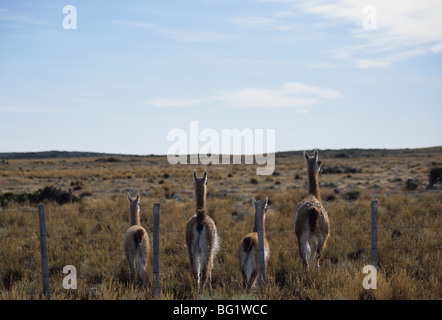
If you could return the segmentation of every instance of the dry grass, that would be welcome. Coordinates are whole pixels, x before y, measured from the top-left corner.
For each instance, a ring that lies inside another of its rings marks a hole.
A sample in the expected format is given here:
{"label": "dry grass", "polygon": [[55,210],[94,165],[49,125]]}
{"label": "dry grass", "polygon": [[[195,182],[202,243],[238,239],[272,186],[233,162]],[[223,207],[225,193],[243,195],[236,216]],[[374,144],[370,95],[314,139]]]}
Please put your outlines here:
{"label": "dry grass", "polygon": [[[45,186],[53,186],[65,190],[72,189],[74,194],[91,193],[80,201],[63,205],[45,203],[48,240],[51,299],[153,299],[151,276],[148,280],[149,290],[143,290],[140,284],[129,282],[122,247],[123,235],[128,226],[128,208],[126,192],[141,192],[141,222],[152,240],[152,210],[154,202],[161,202],[160,275],[161,299],[441,299],[440,261],[442,196],[440,190],[427,190],[429,169],[442,163],[441,148],[426,151],[383,153],[348,154],[348,158],[329,152],[319,152],[324,167],[357,168],[362,172],[320,175],[322,199],[330,217],[331,233],[320,269],[305,273],[302,268],[293,226],[293,215],[298,202],[306,195],[307,185],[305,165],[300,154],[278,154],[275,173],[270,176],[256,176],[256,167],[249,165],[230,165],[196,166],[199,175],[204,168],[208,168],[208,209],[217,226],[221,239],[221,250],[216,257],[212,277],[213,295],[199,295],[192,285],[184,231],[186,222],[194,212],[192,173],[195,165],[171,166],[165,157],[120,157],[113,163],[94,158],[31,160],[10,160],[0,164],[0,193],[33,192]],[[12,203],[0,210],[0,299],[41,299],[41,275],[38,218],[34,205]],[[259,200],[268,195],[270,204],[266,222],[266,232],[271,251],[265,288],[249,296],[243,294],[239,265],[235,253],[240,239],[251,230],[253,221],[252,195]],[[379,263],[376,290],[365,290],[362,285],[364,266],[370,262],[370,199],[379,199],[379,228],[378,233]],[[66,264],[77,268],[78,290],[65,290],[62,286],[64,275],[61,271]],[[413,191],[404,190],[408,177],[413,177],[418,187]]]}

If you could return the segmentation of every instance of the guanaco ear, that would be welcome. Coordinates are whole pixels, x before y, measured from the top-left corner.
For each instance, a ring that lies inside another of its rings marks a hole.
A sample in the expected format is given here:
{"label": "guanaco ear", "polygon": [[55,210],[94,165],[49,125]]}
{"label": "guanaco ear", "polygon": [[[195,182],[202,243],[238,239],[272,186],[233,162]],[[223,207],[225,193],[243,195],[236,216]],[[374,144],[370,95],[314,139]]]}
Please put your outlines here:
{"label": "guanaco ear", "polygon": [[140,195],[141,194],[137,193],[136,200],[139,204],[140,201]]}
{"label": "guanaco ear", "polygon": [[256,201],[254,197],[252,197],[252,204],[254,208],[255,206]]}
{"label": "guanaco ear", "polygon": [[306,161],[308,162],[309,158],[308,154],[304,151],[303,153]]}
{"label": "guanaco ear", "polygon": [[318,160],[318,150],[315,150],[314,153],[314,157],[317,162]]}
{"label": "guanaco ear", "polygon": [[264,203],[264,209],[268,208],[267,207],[268,201],[268,197],[266,196]]}
{"label": "guanaco ear", "polygon": [[129,192],[128,191],[127,195],[129,203],[131,202],[131,197]]}
{"label": "guanaco ear", "polygon": [[193,178],[195,183],[197,178],[196,172],[196,169],[194,169],[193,174]]}
{"label": "guanaco ear", "polygon": [[203,177],[204,182],[207,183],[207,169],[205,169]]}

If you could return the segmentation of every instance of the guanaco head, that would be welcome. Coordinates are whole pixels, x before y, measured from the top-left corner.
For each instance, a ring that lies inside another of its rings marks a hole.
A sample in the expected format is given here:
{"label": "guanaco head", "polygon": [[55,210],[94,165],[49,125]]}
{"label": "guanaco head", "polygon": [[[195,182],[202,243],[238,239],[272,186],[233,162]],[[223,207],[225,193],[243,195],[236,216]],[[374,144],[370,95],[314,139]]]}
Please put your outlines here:
{"label": "guanaco head", "polygon": [[321,167],[320,169],[321,162],[322,161],[318,160],[318,151],[316,150],[315,149],[314,154],[311,158],[304,150],[304,156],[307,164],[307,168],[308,172],[313,172],[311,173],[317,174],[321,172]]}
{"label": "guanaco head", "polygon": [[195,168],[193,172],[194,187],[196,200],[196,204],[197,208],[203,208],[205,205],[206,194],[207,178],[207,170],[205,170],[202,178],[198,178],[196,172]]}
{"label": "guanaco head", "polygon": [[131,198],[129,191],[127,195],[128,197],[129,205],[129,209],[131,213],[136,213],[139,211],[140,207],[140,196],[138,192],[137,195],[135,199]]}

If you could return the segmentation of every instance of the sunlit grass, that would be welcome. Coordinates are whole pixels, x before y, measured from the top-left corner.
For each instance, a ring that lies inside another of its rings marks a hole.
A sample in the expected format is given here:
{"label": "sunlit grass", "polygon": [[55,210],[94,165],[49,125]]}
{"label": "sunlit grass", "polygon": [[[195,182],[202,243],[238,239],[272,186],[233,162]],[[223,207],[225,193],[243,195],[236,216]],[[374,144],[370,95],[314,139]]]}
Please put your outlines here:
{"label": "sunlit grass", "polygon": [[[77,197],[84,192],[91,193],[77,202],[60,205],[45,202],[51,295],[51,299],[153,299],[152,284],[152,262],[148,268],[148,287],[145,291],[140,284],[128,281],[126,264],[122,250],[123,235],[128,226],[127,192],[141,192],[141,223],[146,228],[152,243],[153,221],[152,209],[155,201],[161,203],[160,265],[161,299],[441,299],[440,261],[442,196],[439,190],[427,190],[429,171],[433,163],[442,163],[441,153],[430,153],[421,155],[397,154],[389,156],[336,158],[319,153],[324,167],[355,167],[362,170],[356,173],[324,174],[320,176],[322,200],[330,218],[331,234],[318,271],[314,269],[307,273],[303,270],[293,226],[293,215],[297,205],[307,193],[306,171],[302,156],[294,155],[277,158],[275,173],[269,176],[256,176],[256,166],[237,165],[187,166],[171,166],[165,157],[124,157],[114,162],[99,161],[95,158],[32,160],[8,160],[8,164],[1,164],[0,193],[33,192],[46,186],[52,186],[73,192]],[[0,299],[41,299],[41,274],[38,217],[36,207],[27,202],[22,205],[12,202],[0,210]],[[216,257],[212,274],[212,293],[198,293],[191,278],[184,230],[187,220],[194,214],[195,208],[193,193],[192,172],[195,167],[200,172],[208,168],[207,210],[216,223],[221,240],[221,249]],[[270,198],[266,222],[266,234],[271,250],[265,286],[250,295],[244,295],[236,252],[238,243],[252,228],[253,219],[252,196],[258,199]],[[362,287],[363,267],[370,263],[370,202],[378,198],[379,204],[377,290],[367,290]],[[77,268],[78,286],[76,290],[62,289],[64,265],[73,265]],[[410,176],[419,184],[413,192],[405,190],[405,183]],[[354,201],[344,195],[351,192]]]}

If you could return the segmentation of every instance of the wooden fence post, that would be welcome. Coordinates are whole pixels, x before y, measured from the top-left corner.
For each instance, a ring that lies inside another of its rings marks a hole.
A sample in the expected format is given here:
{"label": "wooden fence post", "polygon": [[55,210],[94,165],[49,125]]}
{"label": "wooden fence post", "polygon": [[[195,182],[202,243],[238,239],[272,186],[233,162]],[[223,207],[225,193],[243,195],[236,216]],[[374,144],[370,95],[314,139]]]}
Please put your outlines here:
{"label": "wooden fence post", "polygon": [[261,288],[264,285],[265,281],[265,262],[264,241],[263,218],[262,208],[262,204],[261,200],[257,200],[255,203],[256,212],[257,218],[256,220],[257,224],[258,240],[259,258],[259,273],[258,284]]}
{"label": "wooden fence post", "polygon": [[377,251],[377,232],[378,210],[378,200],[372,200],[371,203],[371,264],[375,267],[377,267],[378,258]]}
{"label": "wooden fence post", "polygon": [[38,205],[39,219],[40,239],[41,257],[42,277],[43,293],[46,299],[50,299],[49,277],[48,258],[47,244],[46,233],[45,214],[44,205],[40,204]]}
{"label": "wooden fence post", "polygon": [[159,272],[159,244],[160,222],[160,203],[154,203],[153,214],[153,287],[154,297],[157,298],[160,296]]}

